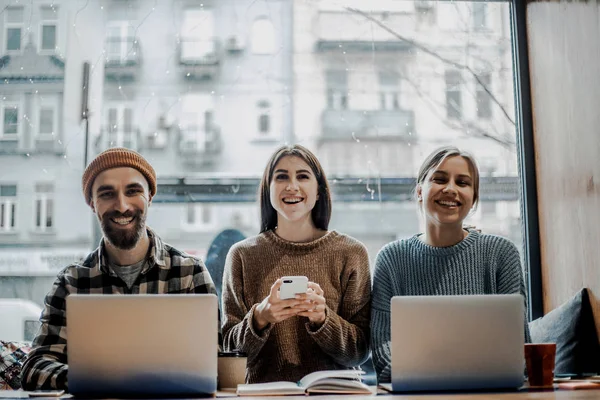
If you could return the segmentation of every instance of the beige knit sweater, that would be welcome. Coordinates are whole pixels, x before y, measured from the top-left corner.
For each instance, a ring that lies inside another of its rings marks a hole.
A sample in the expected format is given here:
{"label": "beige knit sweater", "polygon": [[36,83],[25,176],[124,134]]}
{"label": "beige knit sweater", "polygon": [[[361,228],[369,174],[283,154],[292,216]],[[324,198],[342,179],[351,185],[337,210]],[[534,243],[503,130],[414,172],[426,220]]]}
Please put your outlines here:
{"label": "beige knit sweater", "polygon": [[[225,350],[241,350],[248,354],[246,381],[250,383],[277,381],[297,381],[308,373],[320,370],[352,368],[360,365],[368,356],[371,282],[368,255],[364,245],[351,237],[332,231],[319,239],[306,243],[293,243],[280,238],[271,230],[238,243],[231,248],[227,257],[223,279],[223,330]],[[308,324],[308,318],[296,316],[276,324],[268,325],[264,330],[257,332],[253,324],[253,309],[269,294],[271,285],[279,278],[291,275],[304,275],[322,287],[326,301],[326,321],[314,332]]]}

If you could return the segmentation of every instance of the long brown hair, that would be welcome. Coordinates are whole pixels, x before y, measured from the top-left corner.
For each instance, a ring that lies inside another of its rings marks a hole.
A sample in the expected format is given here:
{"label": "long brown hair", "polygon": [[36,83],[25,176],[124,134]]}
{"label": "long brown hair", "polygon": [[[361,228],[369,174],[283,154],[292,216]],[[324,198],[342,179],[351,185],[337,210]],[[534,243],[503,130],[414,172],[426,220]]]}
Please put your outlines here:
{"label": "long brown hair", "polygon": [[271,204],[270,195],[270,184],[273,178],[273,172],[278,162],[284,157],[289,156],[298,157],[308,164],[316,178],[318,186],[318,197],[311,214],[314,225],[317,229],[327,230],[331,215],[331,201],[329,185],[324,171],[317,157],[309,150],[303,146],[296,144],[289,146],[283,146],[276,150],[270,158],[264,171],[259,188],[259,198],[261,214],[261,224],[260,233],[274,229],[277,225],[277,213]]}

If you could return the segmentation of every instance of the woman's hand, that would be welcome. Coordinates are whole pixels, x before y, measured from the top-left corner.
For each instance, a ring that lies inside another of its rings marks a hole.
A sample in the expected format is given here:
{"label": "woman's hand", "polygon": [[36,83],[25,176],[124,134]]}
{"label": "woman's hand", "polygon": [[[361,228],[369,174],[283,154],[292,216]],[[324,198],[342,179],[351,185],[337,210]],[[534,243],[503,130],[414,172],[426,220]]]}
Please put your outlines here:
{"label": "woman's hand", "polygon": [[255,309],[253,317],[254,325],[258,330],[262,330],[269,324],[274,324],[285,320],[293,316],[298,315],[299,311],[296,306],[302,303],[297,299],[288,299],[282,300],[279,296],[279,290],[282,284],[282,280],[279,279],[272,285],[270,293]]}
{"label": "woman's hand", "polygon": [[297,315],[307,317],[312,324],[320,325],[324,323],[326,318],[326,302],[324,297],[324,293],[319,284],[309,281],[307,293],[303,294],[297,294],[296,299],[301,301],[301,304],[297,305],[296,307],[299,311]]}

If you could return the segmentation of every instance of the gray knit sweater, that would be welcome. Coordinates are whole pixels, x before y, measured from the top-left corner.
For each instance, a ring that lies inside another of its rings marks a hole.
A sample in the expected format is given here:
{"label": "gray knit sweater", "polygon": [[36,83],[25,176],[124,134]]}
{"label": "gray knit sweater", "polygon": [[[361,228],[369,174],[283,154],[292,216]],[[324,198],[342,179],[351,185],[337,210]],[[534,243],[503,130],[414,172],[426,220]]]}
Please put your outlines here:
{"label": "gray knit sweater", "polygon": [[[454,246],[446,247],[433,247],[422,242],[417,235],[405,240],[395,241],[385,246],[377,256],[375,264],[372,298],[371,343],[374,365],[380,382],[389,382],[391,377],[390,320],[390,301],[393,296],[404,295],[452,295],[521,293],[527,307],[526,294],[519,253],[514,244],[507,239],[493,235],[483,234],[471,229],[466,238]],[[525,321],[525,340],[530,341],[527,323]]]}

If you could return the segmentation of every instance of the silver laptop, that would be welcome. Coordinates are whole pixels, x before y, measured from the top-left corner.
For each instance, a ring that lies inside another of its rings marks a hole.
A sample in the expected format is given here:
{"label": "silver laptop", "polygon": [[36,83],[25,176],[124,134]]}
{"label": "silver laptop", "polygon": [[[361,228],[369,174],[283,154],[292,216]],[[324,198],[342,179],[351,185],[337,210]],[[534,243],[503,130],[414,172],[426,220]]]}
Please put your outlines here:
{"label": "silver laptop", "polygon": [[508,295],[432,296],[398,296],[391,299],[391,365],[392,387],[393,392],[518,388],[524,383],[524,300],[520,294]]}
{"label": "silver laptop", "polygon": [[216,392],[217,381],[218,331],[218,301],[216,296],[211,294],[187,294],[183,295],[71,295],[67,297],[68,375],[69,392],[75,395],[97,397],[101,395],[159,395],[170,396],[211,394]]}

